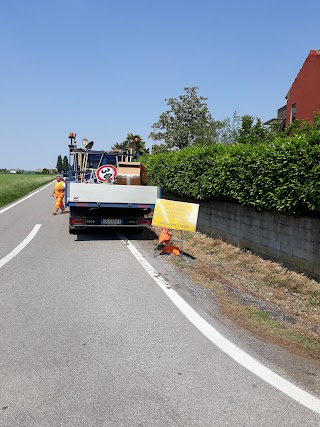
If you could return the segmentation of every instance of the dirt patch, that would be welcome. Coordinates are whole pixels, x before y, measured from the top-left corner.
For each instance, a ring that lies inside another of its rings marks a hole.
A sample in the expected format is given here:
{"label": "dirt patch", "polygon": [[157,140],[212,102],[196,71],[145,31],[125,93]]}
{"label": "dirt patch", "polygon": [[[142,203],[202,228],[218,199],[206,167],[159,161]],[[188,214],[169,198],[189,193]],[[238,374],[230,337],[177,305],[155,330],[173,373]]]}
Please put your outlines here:
{"label": "dirt patch", "polygon": [[[204,288],[211,291],[218,302],[221,313],[258,335],[263,339],[280,345],[298,353],[320,359],[320,283],[311,278],[288,269],[277,263],[262,258],[247,250],[242,250],[218,239],[214,239],[200,233],[184,233],[184,256],[168,255],[167,260],[179,269],[183,270],[195,283]],[[153,232],[159,235],[159,229],[155,228]]]}

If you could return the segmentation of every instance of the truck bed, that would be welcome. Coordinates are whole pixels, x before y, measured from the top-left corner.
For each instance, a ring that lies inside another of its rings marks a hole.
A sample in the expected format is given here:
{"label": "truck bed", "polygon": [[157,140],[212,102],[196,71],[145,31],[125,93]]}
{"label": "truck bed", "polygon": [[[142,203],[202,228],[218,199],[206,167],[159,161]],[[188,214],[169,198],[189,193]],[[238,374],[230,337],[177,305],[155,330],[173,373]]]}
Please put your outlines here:
{"label": "truck bed", "polygon": [[70,206],[77,206],[85,204],[110,205],[133,205],[155,205],[157,199],[160,198],[160,187],[154,186],[119,185],[113,184],[94,184],[69,182],[67,185],[66,203]]}

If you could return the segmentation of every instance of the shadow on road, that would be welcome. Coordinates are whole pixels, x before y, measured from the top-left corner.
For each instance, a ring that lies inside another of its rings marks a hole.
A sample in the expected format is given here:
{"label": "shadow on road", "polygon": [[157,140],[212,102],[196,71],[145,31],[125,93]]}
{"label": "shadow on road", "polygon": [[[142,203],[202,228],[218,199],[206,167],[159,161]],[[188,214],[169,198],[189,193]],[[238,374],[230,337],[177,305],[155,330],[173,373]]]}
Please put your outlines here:
{"label": "shadow on road", "polygon": [[[140,229],[110,228],[100,228],[90,228],[90,230],[82,230],[76,235],[75,242],[87,241],[116,240],[121,240],[120,235],[122,235],[129,240],[134,241],[147,241],[154,242],[154,256],[170,256],[170,254],[162,251],[162,245],[158,245],[158,236],[155,232],[148,228],[144,229]],[[197,259],[189,254],[183,251],[182,257],[192,260]]]}

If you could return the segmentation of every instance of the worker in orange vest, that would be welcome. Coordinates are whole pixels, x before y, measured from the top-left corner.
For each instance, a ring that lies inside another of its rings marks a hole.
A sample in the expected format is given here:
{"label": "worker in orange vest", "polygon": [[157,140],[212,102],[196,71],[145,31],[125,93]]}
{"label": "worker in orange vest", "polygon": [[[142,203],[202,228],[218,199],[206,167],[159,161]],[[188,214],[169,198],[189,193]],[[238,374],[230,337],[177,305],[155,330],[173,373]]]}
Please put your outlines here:
{"label": "worker in orange vest", "polygon": [[61,209],[61,213],[67,213],[64,206],[63,200],[65,192],[65,182],[60,175],[57,175],[56,180],[54,187],[53,194],[52,192],[52,197],[56,196],[56,201],[55,210],[53,211],[53,215],[55,215],[58,213],[59,209]]}

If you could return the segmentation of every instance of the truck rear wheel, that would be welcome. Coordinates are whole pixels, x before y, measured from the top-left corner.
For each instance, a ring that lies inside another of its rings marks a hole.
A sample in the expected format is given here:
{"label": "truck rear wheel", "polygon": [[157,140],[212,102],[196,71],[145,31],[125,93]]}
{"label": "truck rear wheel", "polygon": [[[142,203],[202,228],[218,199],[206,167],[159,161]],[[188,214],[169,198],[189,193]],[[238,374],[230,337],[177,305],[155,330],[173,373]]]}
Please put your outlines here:
{"label": "truck rear wheel", "polygon": [[73,235],[77,234],[77,230],[73,228],[69,227],[69,234]]}

